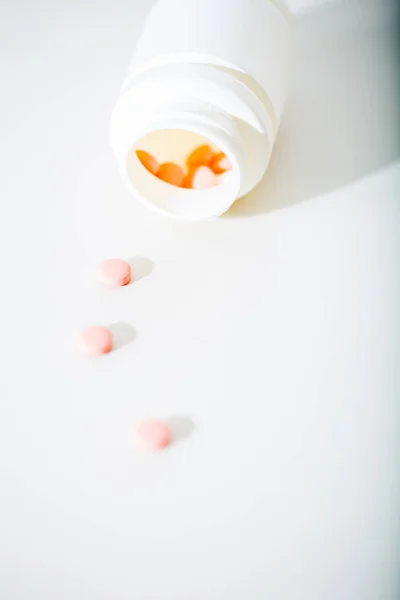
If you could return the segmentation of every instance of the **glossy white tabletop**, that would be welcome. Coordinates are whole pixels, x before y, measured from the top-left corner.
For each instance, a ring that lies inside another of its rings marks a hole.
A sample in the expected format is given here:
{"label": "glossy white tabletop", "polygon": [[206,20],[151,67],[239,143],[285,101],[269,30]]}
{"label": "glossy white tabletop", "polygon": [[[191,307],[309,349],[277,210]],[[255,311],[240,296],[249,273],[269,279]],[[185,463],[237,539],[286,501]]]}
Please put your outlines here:
{"label": "glossy white tabletop", "polygon": [[[399,444],[400,168],[398,66],[395,44],[395,5],[392,1],[333,2],[298,17],[299,49],[295,81],[268,176],[259,188],[218,221],[188,224],[158,217],[136,202],[123,187],[108,142],[108,119],[149,2],[136,0],[49,2],[7,1],[0,23],[1,54],[0,221],[1,268],[0,469],[0,598],[12,600],[396,600],[399,499]],[[134,424],[147,417],[170,419],[179,438],[167,451],[153,457],[138,453],[133,440]],[[74,345],[80,328],[93,324],[113,325],[119,349],[99,362],[82,359]],[[95,279],[99,261],[112,256],[132,259],[137,282],[122,290],[104,289]]]}

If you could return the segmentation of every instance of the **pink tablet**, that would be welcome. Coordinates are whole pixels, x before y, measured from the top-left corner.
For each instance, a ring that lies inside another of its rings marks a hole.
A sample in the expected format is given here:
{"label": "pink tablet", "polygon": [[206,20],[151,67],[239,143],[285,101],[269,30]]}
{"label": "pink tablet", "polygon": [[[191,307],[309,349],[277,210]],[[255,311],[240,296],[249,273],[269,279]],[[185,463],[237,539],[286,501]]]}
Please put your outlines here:
{"label": "pink tablet", "polygon": [[111,286],[124,286],[131,282],[131,268],[128,262],[121,259],[109,259],[102,262],[99,269],[99,279],[105,284]]}
{"label": "pink tablet", "polygon": [[217,177],[213,170],[206,166],[200,166],[191,170],[190,170],[185,179],[184,183],[184,187],[194,189],[201,190],[210,189],[216,186],[218,182]]}
{"label": "pink tablet", "polygon": [[89,327],[83,330],[80,335],[80,345],[83,353],[89,356],[100,356],[111,352],[113,345],[113,338],[110,330],[105,327],[95,326],[93,327]]}
{"label": "pink tablet", "polygon": [[139,447],[144,450],[153,451],[161,450],[170,444],[171,440],[171,432],[169,427],[164,422],[160,421],[151,420],[141,423],[137,428],[137,438]]}

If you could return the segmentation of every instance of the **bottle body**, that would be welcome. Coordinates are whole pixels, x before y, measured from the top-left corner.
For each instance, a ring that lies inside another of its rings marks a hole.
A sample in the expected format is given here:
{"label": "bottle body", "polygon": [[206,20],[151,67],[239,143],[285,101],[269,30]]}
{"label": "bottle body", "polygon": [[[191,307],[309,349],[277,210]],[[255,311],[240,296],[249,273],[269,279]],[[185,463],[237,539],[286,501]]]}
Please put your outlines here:
{"label": "bottle body", "polygon": [[[159,0],[148,17],[111,119],[111,142],[127,184],[135,195],[164,214],[191,219],[200,219],[221,214],[239,197],[247,193],[259,182],[267,167],[277,132],[289,83],[293,44],[293,29],[290,17],[281,6],[269,0],[193,0]],[[227,155],[232,165],[232,170],[218,190],[197,192],[165,189],[163,183],[149,180],[139,183],[144,175],[131,150],[139,140],[144,140],[156,131],[165,132],[165,144],[172,143],[172,131],[188,131],[212,143]]]}

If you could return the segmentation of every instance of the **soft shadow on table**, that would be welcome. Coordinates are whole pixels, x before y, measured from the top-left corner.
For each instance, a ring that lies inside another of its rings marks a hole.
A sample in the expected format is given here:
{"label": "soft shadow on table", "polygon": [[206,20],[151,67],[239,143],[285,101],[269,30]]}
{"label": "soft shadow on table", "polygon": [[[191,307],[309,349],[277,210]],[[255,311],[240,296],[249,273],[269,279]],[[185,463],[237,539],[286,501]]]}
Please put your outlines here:
{"label": "soft shadow on table", "polygon": [[123,322],[118,322],[109,326],[109,330],[111,331],[113,338],[113,349],[118,350],[128,345],[134,341],[136,337],[136,330],[132,326],[127,323]]}
{"label": "soft shadow on table", "polygon": [[376,7],[356,0],[345,0],[327,5],[299,18],[297,24],[298,51],[296,56],[295,79],[267,173],[257,188],[247,196],[237,201],[227,214],[226,218],[245,217],[283,209],[332,191],[362,178],[395,161],[400,156],[399,113],[400,98],[398,82],[397,44],[396,40],[398,11],[394,2],[376,3]]}
{"label": "soft shadow on table", "polygon": [[145,257],[138,256],[134,257],[128,258],[127,262],[130,264],[132,272],[132,281],[133,283],[142,279],[146,277],[151,274],[154,268],[154,263],[149,259]]}
{"label": "soft shadow on table", "polygon": [[173,442],[177,442],[182,441],[188,438],[193,432],[195,428],[195,424],[191,419],[184,417],[170,417],[166,422],[170,429],[172,434],[172,438]]}

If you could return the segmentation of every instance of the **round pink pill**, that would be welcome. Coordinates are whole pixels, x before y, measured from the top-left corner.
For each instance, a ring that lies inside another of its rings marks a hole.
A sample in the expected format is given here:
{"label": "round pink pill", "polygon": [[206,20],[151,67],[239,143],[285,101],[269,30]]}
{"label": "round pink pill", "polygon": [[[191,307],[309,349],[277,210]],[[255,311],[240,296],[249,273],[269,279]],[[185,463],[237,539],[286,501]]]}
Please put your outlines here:
{"label": "round pink pill", "polygon": [[80,344],[83,353],[89,356],[100,356],[108,353],[112,350],[113,342],[111,331],[105,327],[96,326],[94,327],[89,327],[83,330],[80,335]]}
{"label": "round pink pill", "polygon": [[171,432],[169,427],[164,422],[151,420],[153,421],[147,421],[140,424],[137,429],[137,435],[138,443],[141,449],[151,451],[155,451],[160,450],[168,446],[171,441]]}
{"label": "round pink pill", "polygon": [[218,182],[217,176],[215,174],[209,167],[205,166],[200,166],[190,171],[187,176],[185,180],[185,187],[199,190],[203,190],[210,189],[216,186]]}
{"label": "round pink pill", "polygon": [[100,279],[104,284],[112,286],[126,286],[131,280],[131,267],[126,261],[119,259],[110,259],[101,263],[99,273]]}

